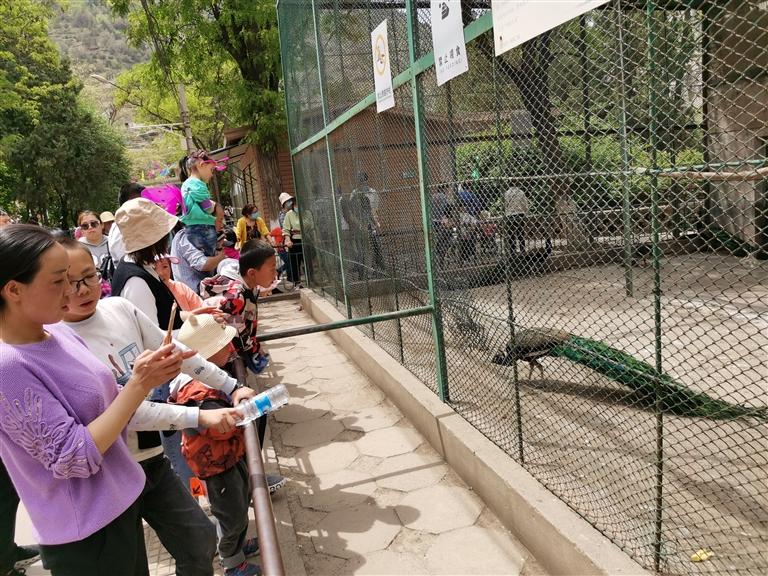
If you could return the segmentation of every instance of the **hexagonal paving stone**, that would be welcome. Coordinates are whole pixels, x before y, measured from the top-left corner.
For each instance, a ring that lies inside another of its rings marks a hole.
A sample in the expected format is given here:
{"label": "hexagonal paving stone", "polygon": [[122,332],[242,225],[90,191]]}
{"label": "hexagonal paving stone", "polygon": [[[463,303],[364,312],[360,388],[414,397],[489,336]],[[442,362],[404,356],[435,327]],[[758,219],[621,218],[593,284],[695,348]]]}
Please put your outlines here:
{"label": "hexagonal paving stone", "polygon": [[362,438],[356,441],[360,452],[364,454],[386,458],[413,451],[424,441],[421,435],[413,429],[394,426],[393,427],[376,430],[367,434]]}
{"label": "hexagonal paving stone", "polygon": [[393,426],[402,419],[402,415],[398,410],[383,404],[377,406],[356,411],[352,414],[341,419],[342,422],[347,429],[366,432],[370,432],[376,430]]}
{"label": "hexagonal paving stone", "polygon": [[344,428],[341,422],[327,418],[321,418],[317,419],[292,425],[282,436],[281,441],[288,446],[303,447],[330,442],[334,437],[344,430]]}
{"label": "hexagonal paving stone", "polygon": [[424,455],[413,453],[408,453],[387,459],[373,471],[373,475],[378,485],[385,488],[409,492],[439,483],[448,471],[447,467],[438,455]]}
{"label": "hexagonal paving stone", "polygon": [[[450,487],[443,485],[437,485],[410,492],[396,508],[397,513],[402,518],[403,524],[414,530],[420,530],[438,534],[472,525],[477,519],[482,509],[483,505],[479,498],[463,487]],[[416,510],[417,514],[412,513]]]}
{"label": "hexagonal paving stone", "polygon": [[382,576],[388,575],[409,576],[417,576],[427,574],[426,564],[422,558],[412,554],[399,553],[386,550],[381,550],[360,558],[360,566],[354,569],[351,573],[357,575],[373,576],[377,575]]}
{"label": "hexagonal paving stone", "polygon": [[472,574],[495,575],[516,575],[520,573],[525,560],[522,550],[507,532],[493,531],[477,526],[471,526],[439,535],[427,553],[428,573],[438,575]]}
{"label": "hexagonal paving stone", "polygon": [[307,382],[312,379],[312,375],[310,371],[289,371],[283,375],[282,382],[287,385],[301,386]]}
{"label": "hexagonal paving stone", "polygon": [[309,475],[321,475],[340,470],[346,468],[352,464],[360,455],[355,445],[349,442],[335,442],[322,446],[316,446],[303,449],[296,453],[294,457],[302,474]]}
{"label": "hexagonal paving stone", "polygon": [[311,407],[305,405],[296,403],[292,404],[288,404],[282,407],[274,413],[274,417],[278,422],[291,423],[296,423],[305,422],[319,418],[327,414],[331,406],[324,403],[328,408],[321,408],[319,402]]}
{"label": "hexagonal paving stone", "polygon": [[370,475],[350,470],[341,470],[328,474],[318,475],[307,483],[307,488],[299,493],[300,502],[303,507],[324,511],[332,511],[359,505],[366,501],[376,491],[376,485]]}
{"label": "hexagonal paving stone", "polygon": [[360,506],[351,509],[331,513],[323,520],[322,531],[312,531],[312,540],[316,551],[343,558],[352,558],[359,555],[385,549],[392,541],[401,529],[401,525],[397,516],[392,509],[382,509],[374,506]]}
{"label": "hexagonal paving stone", "polygon": [[360,379],[352,376],[345,376],[334,379],[316,379],[313,383],[322,393],[331,394],[335,394],[347,392],[357,387],[360,387]]}
{"label": "hexagonal paving stone", "polygon": [[337,363],[326,367],[312,367],[309,371],[313,376],[314,378],[330,380],[348,377],[362,378],[360,374],[357,370],[354,365],[346,363],[339,364]]}
{"label": "hexagonal paving stone", "polygon": [[331,406],[340,410],[351,411],[356,411],[374,407],[378,405],[383,401],[385,396],[379,389],[372,386],[366,386],[362,387],[354,388],[350,391],[338,394],[329,394],[325,395],[325,400],[329,402]]}

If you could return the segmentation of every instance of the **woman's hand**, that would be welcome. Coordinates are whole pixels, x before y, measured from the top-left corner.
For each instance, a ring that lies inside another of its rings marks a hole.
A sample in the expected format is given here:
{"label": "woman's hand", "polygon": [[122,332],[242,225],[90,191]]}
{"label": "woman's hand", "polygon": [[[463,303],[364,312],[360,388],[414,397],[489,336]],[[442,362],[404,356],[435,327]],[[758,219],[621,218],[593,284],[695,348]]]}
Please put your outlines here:
{"label": "woman's hand", "polygon": [[242,417],[235,408],[221,408],[223,409],[199,410],[198,425],[204,428],[211,428],[221,433],[226,433],[231,431]]}
{"label": "woman's hand", "polygon": [[284,246],[289,249],[292,247],[293,243],[290,239],[286,237],[284,240]]}
{"label": "woman's hand", "polygon": [[158,386],[168,382],[180,373],[182,361],[194,356],[197,352],[190,350],[185,352],[177,351],[172,343],[153,351],[144,351],[139,355],[134,363],[131,377],[126,384],[126,388],[138,389],[145,395]]}

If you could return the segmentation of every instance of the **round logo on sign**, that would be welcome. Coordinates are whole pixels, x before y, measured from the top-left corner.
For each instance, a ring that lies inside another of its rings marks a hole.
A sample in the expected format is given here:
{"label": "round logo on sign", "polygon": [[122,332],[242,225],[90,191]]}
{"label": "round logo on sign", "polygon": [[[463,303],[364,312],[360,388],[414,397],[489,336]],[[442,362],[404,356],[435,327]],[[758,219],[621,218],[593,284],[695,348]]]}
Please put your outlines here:
{"label": "round logo on sign", "polygon": [[384,38],[381,34],[376,38],[375,45],[374,57],[376,70],[379,75],[383,75],[385,71],[386,67],[387,56]]}

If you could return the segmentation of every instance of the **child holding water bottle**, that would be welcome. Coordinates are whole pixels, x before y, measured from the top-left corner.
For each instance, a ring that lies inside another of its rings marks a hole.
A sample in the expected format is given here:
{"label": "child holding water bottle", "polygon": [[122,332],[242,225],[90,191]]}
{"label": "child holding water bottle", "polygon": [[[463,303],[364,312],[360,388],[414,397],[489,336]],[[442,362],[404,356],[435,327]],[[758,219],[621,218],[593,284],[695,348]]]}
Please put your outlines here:
{"label": "child holding water bottle", "polygon": [[[225,576],[253,576],[260,573],[258,566],[247,562],[246,558],[254,555],[259,551],[256,538],[247,539],[248,511],[250,500],[249,475],[245,458],[245,444],[242,427],[223,432],[213,429],[184,429],[182,435],[182,452],[189,466],[196,476],[205,480],[212,513],[218,524],[218,550]],[[237,330],[233,327],[218,323],[212,315],[203,314],[189,317],[180,329],[177,339],[185,345],[193,347],[202,356],[219,367],[227,364],[236,352],[231,340],[237,335]],[[187,381],[177,378],[171,396],[175,403],[197,407],[202,410],[232,407],[232,398],[220,390],[213,389],[187,376]]]}

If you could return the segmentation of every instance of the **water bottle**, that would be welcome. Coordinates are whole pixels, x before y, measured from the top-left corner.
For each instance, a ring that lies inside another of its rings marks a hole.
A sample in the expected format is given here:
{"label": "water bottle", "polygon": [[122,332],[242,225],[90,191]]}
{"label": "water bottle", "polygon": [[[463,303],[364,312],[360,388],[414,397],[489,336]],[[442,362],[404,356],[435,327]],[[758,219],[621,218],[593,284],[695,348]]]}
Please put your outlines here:
{"label": "water bottle", "polygon": [[289,395],[286,388],[283,384],[279,384],[262,392],[249,400],[238,405],[237,409],[242,418],[236,425],[243,426],[249,423],[265,414],[276,410],[287,403],[289,399]]}

